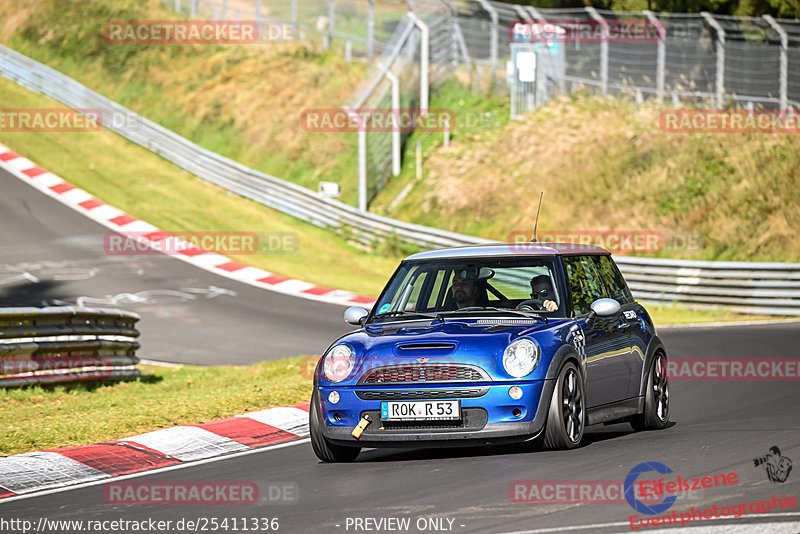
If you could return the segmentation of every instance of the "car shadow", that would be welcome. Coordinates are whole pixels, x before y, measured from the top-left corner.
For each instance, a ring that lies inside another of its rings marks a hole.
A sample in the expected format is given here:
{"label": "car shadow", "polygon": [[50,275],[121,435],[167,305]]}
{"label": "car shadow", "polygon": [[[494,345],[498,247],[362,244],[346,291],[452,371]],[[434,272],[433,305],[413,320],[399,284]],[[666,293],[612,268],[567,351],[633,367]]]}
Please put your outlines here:
{"label": "car shadow", "polygon": [[[428,448],[391,448],[367,449],[358,456],[356,463],[371,463],[417,461],[479,457],[486,457],[521,454],[564,452],[569,451],[551,451],[545,450],[538,446],[539,439],[527,442],[488,446],[475,446],[463,447],[459,446]],[[596,443],[644,432],[635,432],[628,423],[616,423],[605,426],[600,424],[587,427],[583,440],[578,449],[589,447]],[[669,421],[665,429],[671,428],[677,424],[673,421]]]}
{"label": "car shadow", "polygon": [[42,307],[43,302],[51,302],[55,299],[62,299],[69,298],[59,291],[63,282],[51,280],[43,280],[38,282],[24,282],[11,285],[7,285],[0,288],[0,306],[5,307]]}

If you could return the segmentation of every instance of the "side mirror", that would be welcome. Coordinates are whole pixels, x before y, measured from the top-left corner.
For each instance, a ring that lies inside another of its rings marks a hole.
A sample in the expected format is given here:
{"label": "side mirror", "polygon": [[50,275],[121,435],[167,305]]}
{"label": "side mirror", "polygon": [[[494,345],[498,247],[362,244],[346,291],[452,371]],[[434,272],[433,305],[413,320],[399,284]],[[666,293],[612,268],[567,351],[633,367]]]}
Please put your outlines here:
{"label": "side mirror", "polygon": [[357,306],[353,306],[346,309],[344,313],[344,321],[348,323],[348,324],[360,326],[362,325],[364,320],[368,315],[368,311],[362,307]]}
{"label": "side mirror", "polygon": [[596,317],[605,317],[613,315],[619,312],[620,308],[619,302],[614,299],[608,298],[602,298],[595,301],[591,304],[591,310],[586,319],[587,325],[590,328]]}

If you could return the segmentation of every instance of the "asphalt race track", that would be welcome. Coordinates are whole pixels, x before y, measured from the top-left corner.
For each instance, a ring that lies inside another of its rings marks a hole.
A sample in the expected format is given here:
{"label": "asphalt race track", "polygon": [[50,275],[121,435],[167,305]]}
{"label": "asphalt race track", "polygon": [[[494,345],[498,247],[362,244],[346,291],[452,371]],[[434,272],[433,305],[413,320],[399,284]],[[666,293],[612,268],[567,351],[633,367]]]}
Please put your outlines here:
{"label": "asphalt race track", "polygon": [[[675,511],[771,500],[773,496],[800,497],[800,468],[796,467],[784,483],[773,483],[753,461],[774,446],[795,463],[800,462],[800,389],[795,381],[672,381],[671,426],[663,431],[634,433],[627,424],[589,427],[583,447],[573,451],[535,452],[524,445],[490,448],[364,451],[355,464],[319,464],[306,440],[249,454],[136,477],[133,482],[218,481],[252,481],[260,486],[260,503],[247,506],[118,506],[106,504],[102,484],[72,488],[0,504],[0,519],[63,520],[192,520],[216,518],[279,518],[279,532],[395,532],[369,522],[355,529],[354,518],[411,518],[409,532],[627,532],[633,509],[626,503],[512,503],[509,489],[514,481],[624,480],[631,468],[643,462],[661,462],[685,478],[736,472],[738,484],[705,490],[673,505]],[[346,331],[339,307],[272,293],[219,277],[165,256],[107,256],[102,249],[103,228],[8,175],[0,174],[3,231],[0,241],[0,305],[75,304],[82,296],[89,305],[112,305],[113,296],[129,292],[140,298],[119,297],[115,304],[142,314],[142,358],[203,364],[244,363],[285,356],[320,353],[335,336]],[[662,329],[660,333],[672,358],[797,357],[800,345],[800,323],[791,324]],[[752,532],[800,532],[800,506],[771,514],[702,522],[721,531]],[[282,485],[297,488],[297,500],[271,502],[269,488]],[[447,518],[439,523],[421,525],[425,518]]]}
{"label": "asphalt race track", "polygon": [[[509,497],[509,486],[515,480],[624,480],[629,471],[640,462],[662,462],[684,478],[735,472],[739,476],[737,485],[707,489],[672,506],[675,511],[769,500],[775,495],[800,496],[800,476],[794,471],[784,483],[770,483],[763,468],[754,466],[753,458],[764,455],[775,444],[786,457],[800,462],[800,392],[796,382],[738,382],[672,381],[671,427],[659,432],[633,433],[627,424],[587,428],[586,444],[575,451],[533,452],[521,445],[493,448],[364,451],[355,464],[320,464],[306,439],[289,446],[136,478],[136,482],[213,481],[253,481],[259,485],[262,503],[248,506],[114,506],[105,504],[102,484],[0,504],[0,516],[8,518],[90,519],[169,520],[234,517],[278,517],[281,532],[367,532],[346,527],[348,518],[411,517],[411,532],[447,532],[441,529],[418,530],[414,523],[422,517],[453,518],[452,532],[554,532],[568,526],[586,526],[577,532],[629,532],[628,517],[635,512],[627,503],[551,504],[512,503]],[[797,355],[800,324],[767,326],[671,329],[661,332],[669,352],[674,357],[713,357]],[[745,526],[741,532],[800,532],[800,508],[779,511],[780,515],[704,522],[729,531],[733,524]],[[270,485],[288,484],[297,487],[299,497],[293,504],[268,502]],[[781,530],[773,523],[782,521],[788,530]]]}
{"label": "asphalt race track", "polygon": [[108,229],[47,196],[0,169],[0,259],[0,306],[84,305],[102,307],[115,307],[139,313],[142,318],[138,325],[142,347],[138,354],[142,358],[160,361],[206,365],[242,364],[297,355],[321,354],[331,341],[349,329],[342,319],[343,307],[294,297],[257,288],[210,273],[172,257],[161,255],[107,255],[103,248],[103,238]]}

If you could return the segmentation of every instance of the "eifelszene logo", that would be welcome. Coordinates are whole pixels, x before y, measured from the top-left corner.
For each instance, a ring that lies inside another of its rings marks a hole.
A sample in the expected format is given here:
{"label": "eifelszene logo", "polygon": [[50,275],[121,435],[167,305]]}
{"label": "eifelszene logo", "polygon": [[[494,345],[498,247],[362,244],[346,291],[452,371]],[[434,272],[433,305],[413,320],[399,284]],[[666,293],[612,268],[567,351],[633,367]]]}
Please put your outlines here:
{"label": "eifelszene logo", "polygon": [[627,476],[624,482],[624,494],[627,501],[637,512],[653,515],[659,514],[667,510],[674,504],[677,499],[677,495],[666,496],[660,503],[654,504],[647,504],[636,498],[634,490],[634,485],[641,474],[646,472],[655,471],[660,474],[666,474],[674,472],[669,467],[664,464],[657,462],[645,462],[634,467]]}

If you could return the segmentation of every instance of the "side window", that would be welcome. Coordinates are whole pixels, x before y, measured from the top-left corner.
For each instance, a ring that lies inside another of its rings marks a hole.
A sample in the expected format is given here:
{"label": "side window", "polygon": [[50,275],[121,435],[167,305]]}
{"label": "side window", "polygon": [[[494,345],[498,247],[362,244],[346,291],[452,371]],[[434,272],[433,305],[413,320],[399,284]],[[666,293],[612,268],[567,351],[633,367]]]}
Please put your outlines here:
{"label": "side window", "polygon": [[606,291],[602,281],[595,267],[591,256],[568,256],[562,258],[572,301],[573,310],[576,316],[589,313],[591,303],[598,299],[606,296]]}
{"label": "side window", "polygon": [[616,299],[622,305],[633,303],[634,300],[621,273],[610,256],[594,256],[595,265],[609,293],[608,297]]}

